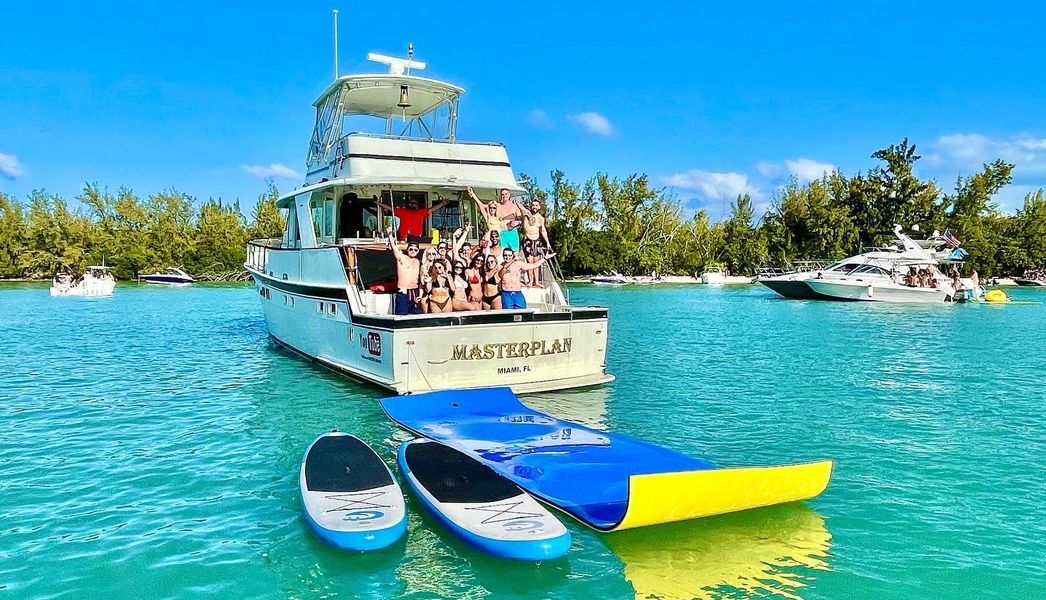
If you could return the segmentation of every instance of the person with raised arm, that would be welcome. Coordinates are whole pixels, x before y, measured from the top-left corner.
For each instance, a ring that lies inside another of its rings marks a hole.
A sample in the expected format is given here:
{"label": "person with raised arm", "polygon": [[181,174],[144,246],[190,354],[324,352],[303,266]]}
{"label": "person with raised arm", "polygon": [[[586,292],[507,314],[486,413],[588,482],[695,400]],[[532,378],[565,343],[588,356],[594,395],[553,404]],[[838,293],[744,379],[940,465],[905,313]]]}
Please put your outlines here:
{"label": "person with raised arm", "polygon": [[399,220],[399,228],[397,232],[398,241],[408,241],[409,237],[419,238],[423,236],[424,220],[432,211],[440,208],[449,202],[449,198],[441,198],[430,207],[419,206],[418,200],[413,196],[409,196],[404,207],[395,208],[390,204],[385,203],[375,197],[375,201],[381,208],[394,214]]}
{"label": "person with raised arm", "polygon": [[498,272],[500,279],[499,285],[501,302],[501,308],[508,309],[527,309],[526,301],[522,291],[522,285],[521,276],[524,271],[532,271],[537,269],[555,254],[550,253],[541,258],[538,262],[528,263],[517,259],[513,250],[505,248],[503,252],[504,261]]}
{"label": "person with raised arm", "polygon": [[499,190],[500,202],[494,202],[486,203],[480,200],[472,188],[468,187],[466,191],[472,199],[481,209],[480,213],[484,218],[487,228],[486,239],[492,238],[496,230],[502,246],[519,250],[519,242],[518,227],[522,219],[522,213],[519,207],[511,201],[511,193],[506,187]]}
{"label": "person with raised arm", "polygon": [[[518,204],[523,212],[522,226],[524,234],[522,245],[523,254],[527,262],[534,263],[552,249],[545,224],[547,219],[541,214],[541,202],[535,199],[530,202],[529,206],[522,203]],[[531,280],[532,285],[536,287],[541,285],[541,271],[537,270],[532,275]]]}
{"label": "person with raised arm", "polygon": [[397,267],[397,292],[395,297],[394,312],[397,315],[417,314],[421,312],[419,283],[420,265],[418,258],[420,247],[415,241],[407,244],[405,253],[399,250],[392,228],[387,229],[388,242],[395,258]]}

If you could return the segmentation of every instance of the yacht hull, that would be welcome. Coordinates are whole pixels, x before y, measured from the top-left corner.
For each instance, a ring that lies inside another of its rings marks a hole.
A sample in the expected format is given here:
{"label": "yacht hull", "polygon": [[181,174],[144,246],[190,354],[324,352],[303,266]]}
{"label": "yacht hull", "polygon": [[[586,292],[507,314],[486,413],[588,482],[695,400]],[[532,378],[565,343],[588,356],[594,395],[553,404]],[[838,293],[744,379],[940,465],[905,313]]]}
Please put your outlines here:
{"label": "yacht hull", "polygon": [[254,274],[271,338],[278,344],[334,370],[401,394],[456,388],[472,388],[500,385],[511,387],[518,394],[599,385],[615,379],[606,373],[607,309],[577,308],[549,313],[532,310],[451,313],[447,316],[420,315],[399,317],[351,315],[347,299],[304,295],[276,287],[280,283]]}
{"label": "yacht hull", "polygon": [[805,282],[818,296],[829,299],[852,301],[868,301],[894,303],[915,303],[938,304],[945,302],[947,297],[951,294],[951,290],[928,288],[916,288],[865,281],[835,281],[828,279],[810,279]]}
{"label": "yacht hull", "polygon": [[758,282],[767,287],[785,298],[802,299],[817,299],[822,297],[818,294],[807,285],[806,279],[791,279],[787,280],[774,278],[776,279],[762,279]]}

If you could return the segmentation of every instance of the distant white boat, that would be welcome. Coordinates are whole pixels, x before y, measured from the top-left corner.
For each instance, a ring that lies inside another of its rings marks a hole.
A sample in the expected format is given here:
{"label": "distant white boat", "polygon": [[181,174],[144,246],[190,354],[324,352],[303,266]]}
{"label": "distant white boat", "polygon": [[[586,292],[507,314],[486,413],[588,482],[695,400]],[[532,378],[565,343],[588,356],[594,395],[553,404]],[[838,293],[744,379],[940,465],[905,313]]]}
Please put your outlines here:
{"label": "distant white boat", "polygon": [[50,296],[86,296],[91,297],[112,296],[115,286],[115,278],[107,266],[90,266],[81,278],[75,279],[67,273],[56,275],[52,282]]}
{"label": "distant white boat", "polygon": [[629,279],[613,270],[610,274],[594,276],[589,279],[592,284],[599,285],[623,286],[629,283]]}
{"label": "distant white boat", "polygon": [[703,284],[720,286],[726,284],[726,275],[722,268],[713,266],[706,269],[700,276],[701,281]]}
{"label": "distant white boat", "polygon": [[193,278],[182,270],[177,268],[170,267],[165,269],[164,273],[156,273],[142,276],[141,279],[149,284],[154,284],[178,286],[185,286],[196,282]]}

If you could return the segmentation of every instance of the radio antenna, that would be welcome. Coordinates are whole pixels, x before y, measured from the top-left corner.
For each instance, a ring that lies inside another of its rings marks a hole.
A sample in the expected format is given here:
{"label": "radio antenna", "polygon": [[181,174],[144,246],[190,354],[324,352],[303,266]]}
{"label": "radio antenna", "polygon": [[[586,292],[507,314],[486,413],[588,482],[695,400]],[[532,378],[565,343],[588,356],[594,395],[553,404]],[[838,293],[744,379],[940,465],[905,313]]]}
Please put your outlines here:
{"label": "radio antenna", "polygon": [[333,57],[334,79],[337,80],[339,76],[338,59],[338,15],[339,11],[337,9],[333,9],[333,47],[334,53]]}

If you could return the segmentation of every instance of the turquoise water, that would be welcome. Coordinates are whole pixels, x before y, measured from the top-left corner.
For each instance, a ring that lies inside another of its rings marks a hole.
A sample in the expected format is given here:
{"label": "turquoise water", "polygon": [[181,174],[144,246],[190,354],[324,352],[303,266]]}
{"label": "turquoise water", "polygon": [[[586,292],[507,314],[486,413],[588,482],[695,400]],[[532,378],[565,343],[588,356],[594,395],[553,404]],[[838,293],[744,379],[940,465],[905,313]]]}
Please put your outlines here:
{"label": "turquoise water", "polygon": [[[391,464],[395,445],[407,437],[385,419],[375,399],[384,395],[270,347],[254,290],[239,286],[166,289],[120,284],[113,299],[50,298],[44,285],[0,284],[0,597],[151,598],[214,596],[253,598],[513,597],[518,598],[743,597],[757,595],[815,598],[1043,597],[1046,593],[1046,384],[1045,305],[911,307],[781,300],[762,287],[572,288],[573,301],[611,307],[610,368],[619,378],[606,388],[526,397],[537,408],[637,436],[728,465],[764,464],[833,458],[838,466],[829,490],[813,501],[716,518],[603,535],[569,522],[575,540],[567,558],[538,565],[507,563],[474,552],[451,538],[409,498],[410,528],[405,541],[380,554],[352,555],[329,549],[310,535],[299,515],[297,471],[302,451],[317,434],[336,426],[370,441]],[[1046,292],[1011,290],[1018,299],[1046,301]]]}

